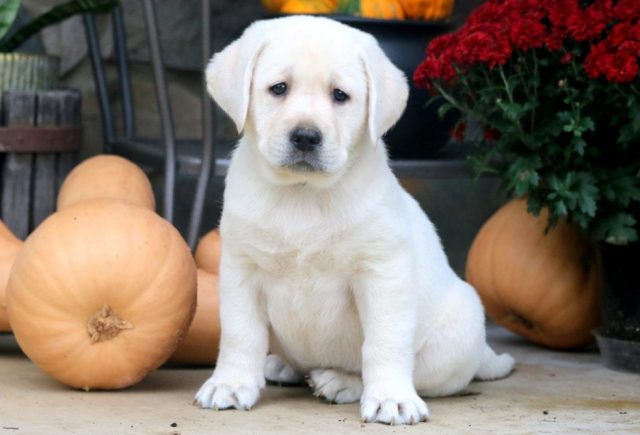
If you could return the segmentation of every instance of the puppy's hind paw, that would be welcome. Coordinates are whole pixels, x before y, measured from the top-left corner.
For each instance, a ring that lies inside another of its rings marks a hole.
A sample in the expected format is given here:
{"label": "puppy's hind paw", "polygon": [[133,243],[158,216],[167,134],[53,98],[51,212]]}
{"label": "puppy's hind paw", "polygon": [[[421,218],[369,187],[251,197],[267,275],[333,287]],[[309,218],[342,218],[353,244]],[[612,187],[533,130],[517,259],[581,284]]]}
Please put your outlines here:
{"label": "puppy's hind paw", "polygon": [[266,380],[277,384],[300,384],[303,380],[303,376],[296,371],[276,354],[269,354],[266,359],[264,373]]}
{"label": "puppy's hind paw", "polygon": [[307,380],[309,384],[313,389],[315,395],[324,399],[331,403],[338,403],[338,404],[355,402],[359,400],[362,394],[363,386],[362,381],[359,375],[353,374],[331,369],[316,369],[311,371]]}
{"label": "puppy's hind paw", "polygon": [[485,349],[482,362],[475,376],[475,379],[485,381],[499,379],[509,375],[513,370],[516,364],[514,358],[510,355],[505,353],[498,355],[487,345]]}

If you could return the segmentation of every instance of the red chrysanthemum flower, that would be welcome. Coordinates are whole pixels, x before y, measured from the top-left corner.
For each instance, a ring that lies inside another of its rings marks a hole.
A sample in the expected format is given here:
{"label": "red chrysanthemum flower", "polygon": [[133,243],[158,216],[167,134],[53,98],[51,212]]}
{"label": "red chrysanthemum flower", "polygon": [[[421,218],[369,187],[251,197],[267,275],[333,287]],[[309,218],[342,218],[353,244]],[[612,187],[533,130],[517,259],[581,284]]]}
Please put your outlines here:
{"label": "red chrysanthemum flower", "polygon": [[541,22],[531,19],[522,19],[514,22],[510,29],[510,38],[514,48],[516,49],[525,51],[529,49],[542,47],[545,43],[545,38],[548,32],[546,27]]}
{"label": "red chrysanthemum flower", "polygon": [[607,54],[602,60],[602,71],[608,81],[615,83],[629,83],[633,81],[637,78],[639,69],[637,59],[637,54],[626,51],[619,51],[612,54]]}
{"label": "red chrysanthemum flower", "polygon": [[640,19],[640,1],[636,0],[618,0],[612,8],[612,17],[619,20]]}
{"label": "red chrysanthemum flower", "polygon": [[465,74],[472,68],[479,65],[492,69],[499,65],[506,65],[512,58],[515,51],[522,53],[532,49],[556,51],[569,47],[571,43],[586,43],[588,53],[584,60],[568,52],[559,56],[560,64],[583,61],[585,70],[590,78],[604,77],[617,83],[626,83],[638,77],[634,73],[640,54],[640,0],[596,0],[586,3],[580,0],[489,0],[471,13],[467,21],[457,32],[434,39],[429,45],[426,58],[414,73],[414,80],[418,86],[433,90],[433,81],[440,80],[448,84],[453,83],[459,74]]}

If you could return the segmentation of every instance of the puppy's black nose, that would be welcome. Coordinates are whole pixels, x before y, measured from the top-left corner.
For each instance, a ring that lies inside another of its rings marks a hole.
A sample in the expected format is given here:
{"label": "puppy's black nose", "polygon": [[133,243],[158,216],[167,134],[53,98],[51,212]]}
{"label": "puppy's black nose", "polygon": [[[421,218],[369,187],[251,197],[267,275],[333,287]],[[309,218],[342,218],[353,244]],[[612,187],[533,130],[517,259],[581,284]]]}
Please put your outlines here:
{"label": "puppy's black nose", "polygon": [[297,127],[291,131],[289,138],[292,145],[298,150],[306,152],[314,150],[321,145],[322,139],[322,134],[317,128],[311,127]]}

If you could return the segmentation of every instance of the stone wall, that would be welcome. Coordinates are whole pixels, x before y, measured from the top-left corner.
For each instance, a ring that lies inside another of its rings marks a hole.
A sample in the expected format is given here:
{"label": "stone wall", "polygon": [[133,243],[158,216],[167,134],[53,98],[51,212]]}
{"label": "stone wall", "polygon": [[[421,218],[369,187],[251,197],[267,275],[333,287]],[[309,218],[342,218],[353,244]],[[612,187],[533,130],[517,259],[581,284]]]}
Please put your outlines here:
{"label": "stone wall", "polygon": [[[156,0],[156,5],[169,90],[174,111],[176,132],[179,138],[200,138],[202,130],[201,103],[201,77],[200,0]],[[438,228],[452,263],[458,271],[462,272],[468,246],[480,225],[500,203],[501,199],[495,195],[496,180],[486,179],[476,183],[469,179],[438,180],[420,179],[406,179],[402,182],[420,202]],[[64,85],[82,89],[84,96],[83,119],[85,130],[85,155],[91,155],[102,151],[102,139],[99,113],[81,19],[77,17],[42,32],[41,44],[48,53],[62,57],[63,81]],[[159,137],[161,132],[147,47],[146,33],[140,1],[135,0],[123,0],[136,110],[137,133],[142,136]],[[219,50],[238,36],[244,27],[254,20],[265,16],[259,0],[212,0],[214,52]],[[113,98],[117,116],[120,108],[115,70],[112,60],[113,38],[108,17],[98,17],[98,24],[103,52],[106,62],[111,94]],[[183,174],[179,181],[176,225],[185,230],[195,181],[193,176]],[[218,177],[211,181],[203,231],[216,225],[220,210],[223,181]],[[457,0],[452,21],[461,24],[470,10],[482,2],[478,0]],[[218,116],[217,137],[220,142],[231,142],[236,136],[233,126],[222,116]],[[60,0],[24,0],[28,13],[37,14],[60,2]],[[159,174],[153,173],[155,189],[160,190],[161,182]]]}

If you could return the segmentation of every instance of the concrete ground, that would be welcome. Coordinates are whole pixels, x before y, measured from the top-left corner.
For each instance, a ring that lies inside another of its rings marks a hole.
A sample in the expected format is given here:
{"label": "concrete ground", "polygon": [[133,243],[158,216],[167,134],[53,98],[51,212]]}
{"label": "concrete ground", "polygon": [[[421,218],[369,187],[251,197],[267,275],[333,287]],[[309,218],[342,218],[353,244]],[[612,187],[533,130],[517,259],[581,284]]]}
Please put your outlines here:
{"label": "concrete ground", "polygon": [[192,405],[193,394],[210,373],[210,369],[160,369],[136,386],[120,392],[84,392],[70,390],[44,374],[20,353],[11,335],[0,336],[0,434],[200,434],[269,433],[314,434],[323,433],[400,434],[423,433],[445,434],[452,433],[496,434],[515,433],[619,433],[640,434],[640,375],[611,371],[604,368],[596,351],[574,352],[553,352],[533,346],[497,327],[490,329],[491,342],[497,351],[509,351],[519,362],[516,372],[504,380],[472,384],[465,394],[455,397],[428,400],[432,418],[430,422],[408,427],[360,423],[357,405],[329,405],[312,396],[309,388],[268,386],[258,405],[251,412],[202,410]]}

